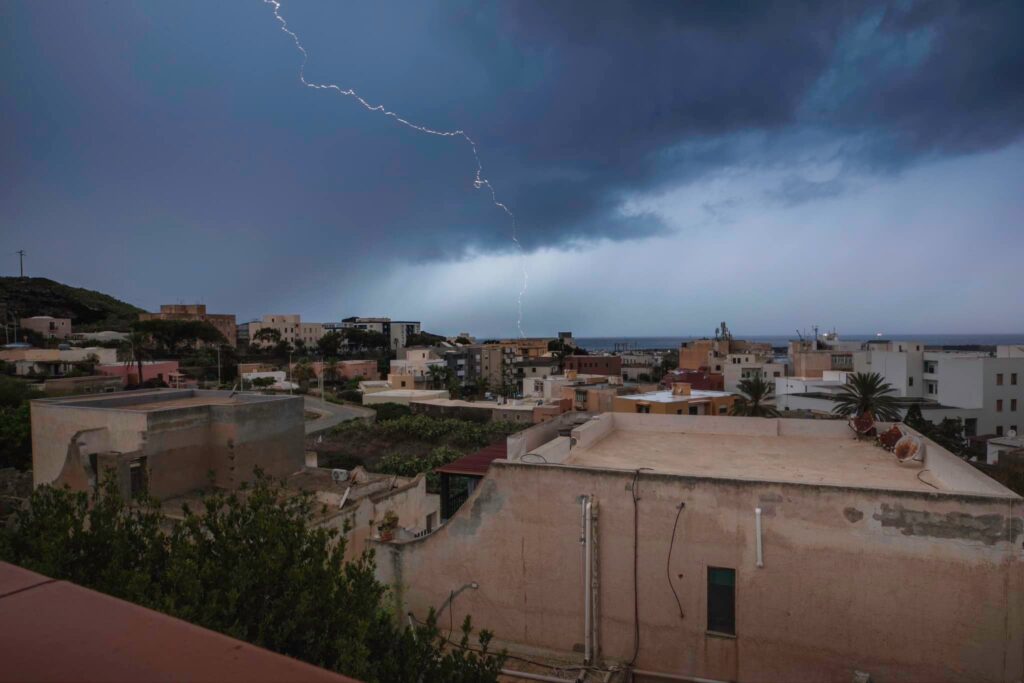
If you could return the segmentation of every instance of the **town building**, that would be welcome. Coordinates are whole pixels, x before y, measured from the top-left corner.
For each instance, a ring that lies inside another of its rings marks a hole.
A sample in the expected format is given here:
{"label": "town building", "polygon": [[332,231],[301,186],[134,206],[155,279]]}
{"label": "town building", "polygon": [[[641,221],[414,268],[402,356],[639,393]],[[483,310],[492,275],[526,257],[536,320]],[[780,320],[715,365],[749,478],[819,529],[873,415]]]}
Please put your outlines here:
{"label": "town building", "polygon": [[615,396],[612,403],[612,412],[623,413],[672,415],[728,415],[737,397],[729,392],[692,389],[690,385],[685,383],[675,383],[671,389]]}
{"label": "town building", "polygon": [[999,464],[1001,459],[1010,454],[1017,455],[1024,455],[1024,436],[1014,432],[1001,437],[993,437],[986,442],[986,464],[991,465]]}
{"label": "town building", "polygon": [[70,335],[69,340],[74,343],[91,342],[120,342],[128,340],[130,333],[106,330],[108,331],[90,332],[74,332]]}
{"label": "town building", "polygon": [[711,372],[707,367],[696,369],[678,369],[670,371],[659,381],[663,387],[670,388],[673,383],[682,382],[690,384],[693,389],[720,391],[724,391],[724,374]]}
{"label": "town building", "polygon": [[211,485],[231,490],[252,479],[257,466],[272,477],[283,478],[303,468],[304,411],[301,396],[276,396],[218,391],[157,389],[88,396],[34,400],[31,405],[33,480],[35,485],[67,486],[76,491],[96,490],[103,475],[114,476],[123,495],[130,498],[147,493],[159,499],[176,497]]}
{"label": "town building", "polygon": [[637,382],[642,381],[647,382],[654,381],[655,375],[661,364],[663,356],[662,352],[633,350],[619,353],[621,359],[621,371],[623,380]]}
{"label": "town building", "polygon": [[33,316],[35,317],[21,318],[20,323],[21,327],[26,330],[31,330],[42,336],[45,339],[57,339],[64,340],[70,338],[72,334],[72,324],[70,318],[57,318],[50,316]]}
{"label": "town building", "polygon": [[139,363],[135,362],[127,363],[114,363],[97,365],[95,371],[103,376],[118,378],[123,386],[133,386],[152,380],[162,382],[170,386],[172,376],[180,374],[179,360],[148,360],[142,362],[142,378],[139,377]]}
{"label": "town building", "polygon": [[447,361],[439,356],[433,348],[419,346],[417,347],[407,347],[399,351],[405,358],[391,360],[389,366],[389,372],[395,374],[414,376],[416,383],[425,384],[440,372],[448,367]]}
{"label": "town building", "polygon": [[340,322],[343,329],[357,329],[381,333],[388,339],[393,350],[401,349],[406,347],[408,338],[421,332],[421,323],[417,321],[394,321],[387,317],[347,317]]}
{"label": "town building", "polygon": [[409,403],[410,408],[414,414],[421,414],[441,418],[453,418],[479,422],[502,421],[524,424],[533,424],[534,409],[538,406],[538,401],[504,400],[485,400],[471,401],[451,399],[446,396],[440,397],[412,399]]}
{"label": "town building", "polygon": [[726,336],[709,339],[700,339],[684,342],[680,346],[678,367],[682,370],[698,370],[705,368],[712,373],[725,373],[726,360],[729,354],[749,354],[761,357],[769,356],[774,352],[770,344],[737,339],[732,338],[730,333]]}
{"label": "town building", "polygon": [[513,362],[512,366],[513,370],[513,377],[519,384],[534,379],[543,379],[559,374],[559,361],[551,357],[535,357]]}
{"label": "town building", "polygon": [[921,459],[903,462],[869,440],[859,440],[842,421],[607,413],[567,430],[556,420],[533,427],[551,437],[546,443],[527,446],[528,433],[508,441],[506,458],[494,458],[464,503],[437,531],[409,541],[376,544],[377,576],[392,588],[396,612],[420,620],[442,604],[455,624],[469,616],[514,655],[542,650],[576,666],[631,668],[637,680],[786,681],[1017,681],[1024,677],[1024,609],[1016,598],[1022,588],[1024,500],[926,438],[906,430]]}
{"label": "town building", "polygon": [[622,371],[622,358],[614,355],[568,355],[564,361],[565,372],[573,372],[589,374],[597,374],[609,376],[613,375],[621,379]]}
{"label": "town building", "polygon": [[286,342],[294,346],[302,345],[308,348],[314,347],[325,332],[321,323],[302,323],[300,314],[274,314],[270,315],[264,315],[260,321],[249,323],[249,345],[264,348],[274,346],[273,342],[267,339],[262,339],[258,336],[261,330],[273,330],[277,332],[281,341]]}
{"label": "town building", "polygon": [[101,375],[90,375],[52,378],[45,380],[42,385],[42,390],[45,396],[50,397],[103,393],[110,393],[123,390],[124,384],[124,378]]}
{"label": "town building", "polygon": [[[322,375],[329,381],[365,379],[370,380],[379,380],[378,364],[376,360],[370,359],[353,359],[355,360],[323,361],[314,361],[304,363],[312,369],[314,375],[318,380]],[[290,370],[293,374],[298,362],[293,362],[290,366]]]}
{"label": "town building", "polygon": [[98,365],[117,364],[117,350],[103,347],[47,349],[27,348],[0,349],[0,359],[14,366],[15,374],[21,376],[59,377],[87,371]]}
{"label": "town building", "polygon": [[437,389],[396,388],[389,378],[390,389],[383,391],[375,391],[371,393],[365,393],[362,398],[363,405],[374,405],[386,403],[394,403],[408,406],[414,401],[418,400],[441,399],[449,399],[449,391],[445,389]]}
{"label": "town building", "polygon": [[201,321],[209,323],[224,336],[224,343],[233,347],[237,345],[237,331],[236,318],[234,314],[217,314],[207,313],[206,304],[172,304],[168,305],[161,305],[159,313],[139,313],[139,321],[157,320]]}

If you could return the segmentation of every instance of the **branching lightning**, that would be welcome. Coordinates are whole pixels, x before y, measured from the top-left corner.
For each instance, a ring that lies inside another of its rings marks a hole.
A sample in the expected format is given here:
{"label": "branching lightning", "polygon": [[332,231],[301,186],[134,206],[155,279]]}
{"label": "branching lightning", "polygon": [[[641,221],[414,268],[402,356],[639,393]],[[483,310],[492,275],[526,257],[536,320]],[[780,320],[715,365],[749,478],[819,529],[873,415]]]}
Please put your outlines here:
{"label": "branching lightning", "polygon": [[316,90],[332,90],[343,96],[352,98],[367,110],[390,118],[402,125],[419,132],[430,135],[448,138],[461,138],[469,145],[475,161],[476,167],[473,183],[475,189],[485,189],[489,192],[493,205],[505,213],[511,222],[512,232],[511,239],[518,249],[522,270],[522,282],[517,301],[517,325],[520,336],[525,337],[523,326],[523,300],[528,287],[529,278],[525,263],[525,253],[518,237],[518,228],[516,216],[508,206],[499,200],[496,191],[490,182],[483,174],[483,167],[476,142],[463,130],[438,130],[411,122],[383,105],[373,105],[351,88],[344,88],[332,83],[318,83],[307,80],[304,71],[310,56],[296,34],[291,30],[280,12],[281,0],[264,0],[264,3],[270,5],[282,31],[291,38],[302,57],[299,73],[300,82],[306,87]]}

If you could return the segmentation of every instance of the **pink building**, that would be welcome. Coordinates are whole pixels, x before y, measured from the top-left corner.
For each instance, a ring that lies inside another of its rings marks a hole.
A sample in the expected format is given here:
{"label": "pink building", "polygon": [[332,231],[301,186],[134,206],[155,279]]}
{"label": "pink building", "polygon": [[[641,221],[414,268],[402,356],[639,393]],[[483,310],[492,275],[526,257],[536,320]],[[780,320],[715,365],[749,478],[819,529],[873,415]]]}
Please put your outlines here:
{"label": "pink building", "polygon": [[[340,380],[350,380],[360,378],[364,380],[379,380],[377,360],[343,360],[336,362],[335,379]],[[309,364],[312,368],[317,378],[319,378],[325,366],[330,366],[330,363],[324,363],[320,361],[316,361]],[[291,367],[293,371],[297,363],[292,363]]]}
{"label": "pink building", "polygon": [[[158,361],[143,361],[143,377],[141,381],[157,379],[169,385],[171,384],[171,376],[179,374],[179,362],[175,360],[162,360]],[[125,386],[140,384],[138,363],[134,363],[129,365],[123,364],[110,364],[97,366],[97,371],[102,374],[121,377]]]}

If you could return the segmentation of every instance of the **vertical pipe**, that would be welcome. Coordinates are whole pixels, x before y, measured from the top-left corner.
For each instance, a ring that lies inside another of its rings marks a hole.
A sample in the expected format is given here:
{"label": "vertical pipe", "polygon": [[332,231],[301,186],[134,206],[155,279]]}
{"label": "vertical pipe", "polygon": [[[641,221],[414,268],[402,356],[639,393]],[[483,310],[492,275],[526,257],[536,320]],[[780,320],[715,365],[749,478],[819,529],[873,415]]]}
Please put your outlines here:
{"label": "vertical pipe", "polygon": [[756,553],[756,564],[759,569],[764,567],[763,557],[762,534],[762,509],[758,506],[755,510]]}
{"label": "vertical pipe", "polygon": [[588,495],[584,503],[584,532],[585,540],[584,547],[585,577],[584,582],[585,598],[584,611],[585,633],[585,653],[584,662],[589,665],[592,661],[592,630],[591,626],[592,616],[592,537],[591,516],[592,504]]}

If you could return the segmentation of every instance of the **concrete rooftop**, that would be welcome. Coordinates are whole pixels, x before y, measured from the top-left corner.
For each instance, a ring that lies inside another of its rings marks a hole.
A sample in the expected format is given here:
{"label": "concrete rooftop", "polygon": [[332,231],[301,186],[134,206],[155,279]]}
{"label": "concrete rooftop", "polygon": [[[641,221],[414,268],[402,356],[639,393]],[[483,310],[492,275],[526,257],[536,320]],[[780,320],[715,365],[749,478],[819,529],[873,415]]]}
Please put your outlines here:
{"label": "concrete rooftop", "polygon": [[726,397],[733,395],[729,392],[709,390],[692,390],[690,394],[686,395],[682,394],[678,395],[673,394],[673,390],[659,390],[661,391],[625,395],[618,397],[623,399],[641,401],[655,403],[668,403]]}
{"label": "concrete rooftop", "polygon": [[935,493],[964,493],[1001,497],[1017,497],[1012,492],[931,441],[926,441],[926,465],[916,462],[900,464],[891,453],[874,444],[873,440],[857,440],[845,421],[748,418],[707,416],[670,416],[612,413],[603,415],[573,430],[577,445],[570,450],[562,465],[628,470],[646,467],[656,472],[688,476]]}

